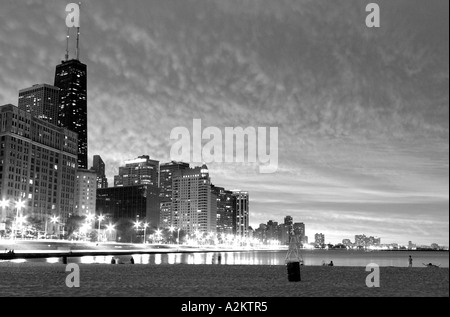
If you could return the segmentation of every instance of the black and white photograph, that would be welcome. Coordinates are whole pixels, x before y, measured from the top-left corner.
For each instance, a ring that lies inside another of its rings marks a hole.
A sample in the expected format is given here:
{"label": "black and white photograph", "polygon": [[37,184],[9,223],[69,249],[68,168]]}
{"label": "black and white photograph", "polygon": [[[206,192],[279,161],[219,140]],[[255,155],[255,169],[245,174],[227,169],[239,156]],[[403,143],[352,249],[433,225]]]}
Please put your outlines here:
{"label": "black and white photograph", "polygon": [[449,0],[83,0],[79,2],[48,0],[0,0],[0,298],[48,297],[146,297],[155,308],[160,297],[167,313],[190,313],[276,312],[281,303],[299,303],[300,298],[397,297],[449,297]]}

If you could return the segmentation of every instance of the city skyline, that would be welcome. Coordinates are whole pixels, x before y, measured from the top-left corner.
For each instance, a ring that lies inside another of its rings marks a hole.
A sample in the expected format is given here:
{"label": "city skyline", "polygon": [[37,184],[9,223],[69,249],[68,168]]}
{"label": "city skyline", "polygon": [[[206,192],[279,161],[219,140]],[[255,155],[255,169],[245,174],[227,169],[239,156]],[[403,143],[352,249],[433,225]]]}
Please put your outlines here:
{"label": "city skyline", "polygon": [[[280,169],[274,175],[263,175],[251,164],[208,164],[213,182],[230,189],[237,186],[252,193],[250,223],[254,229],[266,219],[280,218],[287,214],[309,225],[308,232],[324,232],[329,242],[337,242],[357,232],[380,235],[386,241],[448,244],[448,45],[448,22],[442,14],[448,11],[448,3],[432,1],[428,4],[378,1],[386,13],[381,30],[366,29],[364,4],[348,1],[327,5],[305,1],[297,5],[285,0],[275,4],[265,1],[245,1],[240,7],[212,1],[169,2],[137,2],[132,8],[118,2],[111,6],[99,3],[83,4],[80,60],[89,66],[88,86],[89,90],[89,152],[104,157],[109,183],[125,160],[147,153],[162,163],[170,162],[170,129],[179,126],[191,126],[193,118],[201,118],[207,126],[280,126]],[[18,90],[39,83],[52,83],[52,68],[62,60],[65,50],[64,3],[30,1],[28,5],[8,2],[0,14],[2,53],[6,62],[0,66],[0,104],[16,103]],[[20,49],[29,46],[35,48],[29,52]]]}

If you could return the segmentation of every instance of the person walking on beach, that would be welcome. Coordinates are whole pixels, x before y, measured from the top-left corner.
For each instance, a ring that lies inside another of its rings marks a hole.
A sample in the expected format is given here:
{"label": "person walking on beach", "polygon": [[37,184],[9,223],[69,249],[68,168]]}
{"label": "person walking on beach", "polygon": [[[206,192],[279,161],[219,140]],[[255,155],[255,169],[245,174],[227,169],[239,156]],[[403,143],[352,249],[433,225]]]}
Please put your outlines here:
{"label": "person walking on beach", "polygon": [[409,267],[412,267],[413,263],[413,259],[412,258],[410,254],[409,258],[408,262],[409,260]]}

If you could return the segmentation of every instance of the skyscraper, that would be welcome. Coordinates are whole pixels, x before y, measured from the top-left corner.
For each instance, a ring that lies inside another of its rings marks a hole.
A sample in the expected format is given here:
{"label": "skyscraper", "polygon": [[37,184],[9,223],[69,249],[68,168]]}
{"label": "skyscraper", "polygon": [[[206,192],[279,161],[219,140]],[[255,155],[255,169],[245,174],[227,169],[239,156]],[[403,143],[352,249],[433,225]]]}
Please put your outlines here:
{"label": "skyscraper", "polygon": [[244,237],[248,237],[249,221],[249,193],[244,191],[236,190],[238,191],[233,191],[234,203],[234,232],[237,236]]}
{"label": "skyscraper", "polygon": [[101,157],[99,155],[95,155],[93,158],[93,166],[91,170],[95,171],[97,176],[97,181],[96,181],[98,190],[99,189],[108,188],[108,181],[106,177],[105,170],[105,164]]}
{"label": "skyscraper", "polygon": [[59,98],[60,88],[45,84],[41,84],[39,85],[33,85],[32,87],[20,90],[18,104],[19,109],[23,110],[29,113],[33,116],[58,126]]}
{"label": "skyscraper", "polygon": [[178,170],[173,173],[172,202],[172,226],[185,231],[190,234],[198,232],[203,233],[216,232],[217,205],[211,203],[211,182],[207,165],[186,170]]}
{"label": "skyscraper", "polygon": [[160,221],[161,221],[160,225],[163,229],[171,226],[172,220],[172,177],[174,172],[180,170],[186,170],[190,168],[189,163],[177,162],[171,161],[173,162],[161,164],[160,169],[160,210],[161,214]]}
{"label": "skyscraper", "polygon": [[308,243],[307,242],[305,231],[305,224],[303,223],[294,223],[293,225],[294,235],[295,235],[300,238],[300,242],[304,244]]}
{"label": "skyscraper", "polygon": [[212,193],[216,195],[217,213],[217,232],[223,234],[232,234],[234,226],[233,225],[233,219],[234,211],[233,207],[235,206],[235,197],[231,191],[226,190],[223,188],[212,185],[211,188]]}
{"label": "skyscraper", "polygon": [[95,215],[96,209],[97,176],[96,172],[92,170],[84,170],[78,169],[76,173],[75,192],[75,202],[74,213],[79,216]]}
{"label": "skyscraper", "polygon": [[119,175],[114,176],[114,187],[122,187],[138,185],[151,185],[159,187],[159,181],[158,177],[159,171],[159,161],[151,160],[149,156],[144,155],[132,160],[126,161],[125,166],[119,167]]}
{"label": "skyscraper", "polygon": [[325,235],[321,233],[316,233],[315,236],[315,245],[317,246],[321,246],[325,244]]}
{"label": "skyscraper", "polygon": [[59,125],[77,133],[78,135],[78,167],[81,169],[88,169],[88,137],[87,114],[87,66],[76,59],[71,60],[67,60],[56,66],[55,80],[54,85],[60,89],[60,96],[58,120]]}
{"label": "skyscraper", "polygon": [[293,222],[293,218],[290,216],[286,216],[284,219],[284,224],[288,226],[292,226]]}
{"label": "skyscraper", "polygon": [[69,215],[73,213],[74,207],[75,178],[77,155],[77,138],[76,133],[39,119],[13,105],[0,106],[0,150],[0,200],[6,204],[0,210],[1,214],[0,222],[5,222],[7,218],[14,219],[16,215],[16,203],[21,201],[25,204],[20,209],[21,214],[31,216],[44,222],[52,216],[59,217],[60,224],[64,224]]}

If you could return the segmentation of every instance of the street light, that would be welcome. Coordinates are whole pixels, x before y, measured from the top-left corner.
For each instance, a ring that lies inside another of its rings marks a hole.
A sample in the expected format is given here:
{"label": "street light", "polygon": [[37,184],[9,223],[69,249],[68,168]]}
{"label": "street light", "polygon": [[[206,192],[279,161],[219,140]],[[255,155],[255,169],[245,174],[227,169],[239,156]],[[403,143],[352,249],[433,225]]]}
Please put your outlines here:
{"label": "street light", "polygon": [[115,230],[115,226],[114,225],[110,223],[111,224],[107,225],[107,230],[111,235],[111,232]]}
{"label": "street light", "polygon": [[51,222],[53,225],[53,234],[55,230],[54,231],[55,224],[59,222],[59,217],[55,216],[52,216],[50,222],[51,220]]}
{"label": "street light", "polygon": [[16,202],[16,213],[15,230],[13,231],[14,233],[14,237],[15,239],[18,223],[20,209],[25,207],[25,202],[20,200]]}
{"label": "street light", "polygon": [[0,201],[0,206],[1,208],[5,208],[9,206],[10,202],[9,200],[3,199],[4,200]]}
{"label": "street light", "polygon": [[143,228],[144,226],[144,231],[143,244],[147,243],[146,242],[146,238],[145,240],[146,236],[146,230],[149,226],[149,225],[148,223],[144,223]]}
{"label": "street light", "polygon": [[99,223],[98,230],[98,242],[100,242],[100,233],[101,221],[102,221],[106,218],[102,215],[101,214],[98,218]]}
{"label": "street light", "polygon": [[136,230],[136,237],[137,239],[139,229],[141,224],[139,221],[137,221],[134,223],[134,227]]}
{"label": "street light", "polygon": [[95,216],[91,214],[88,214],[86,218],[86,219],[87,222],[91,222],[95,220]]}
{"label": "street light", "polygon": [[162,231],[161,229],[157,229],[156,232],[157,239],[158,239],[159,241],[158,236],[160,239]]}

